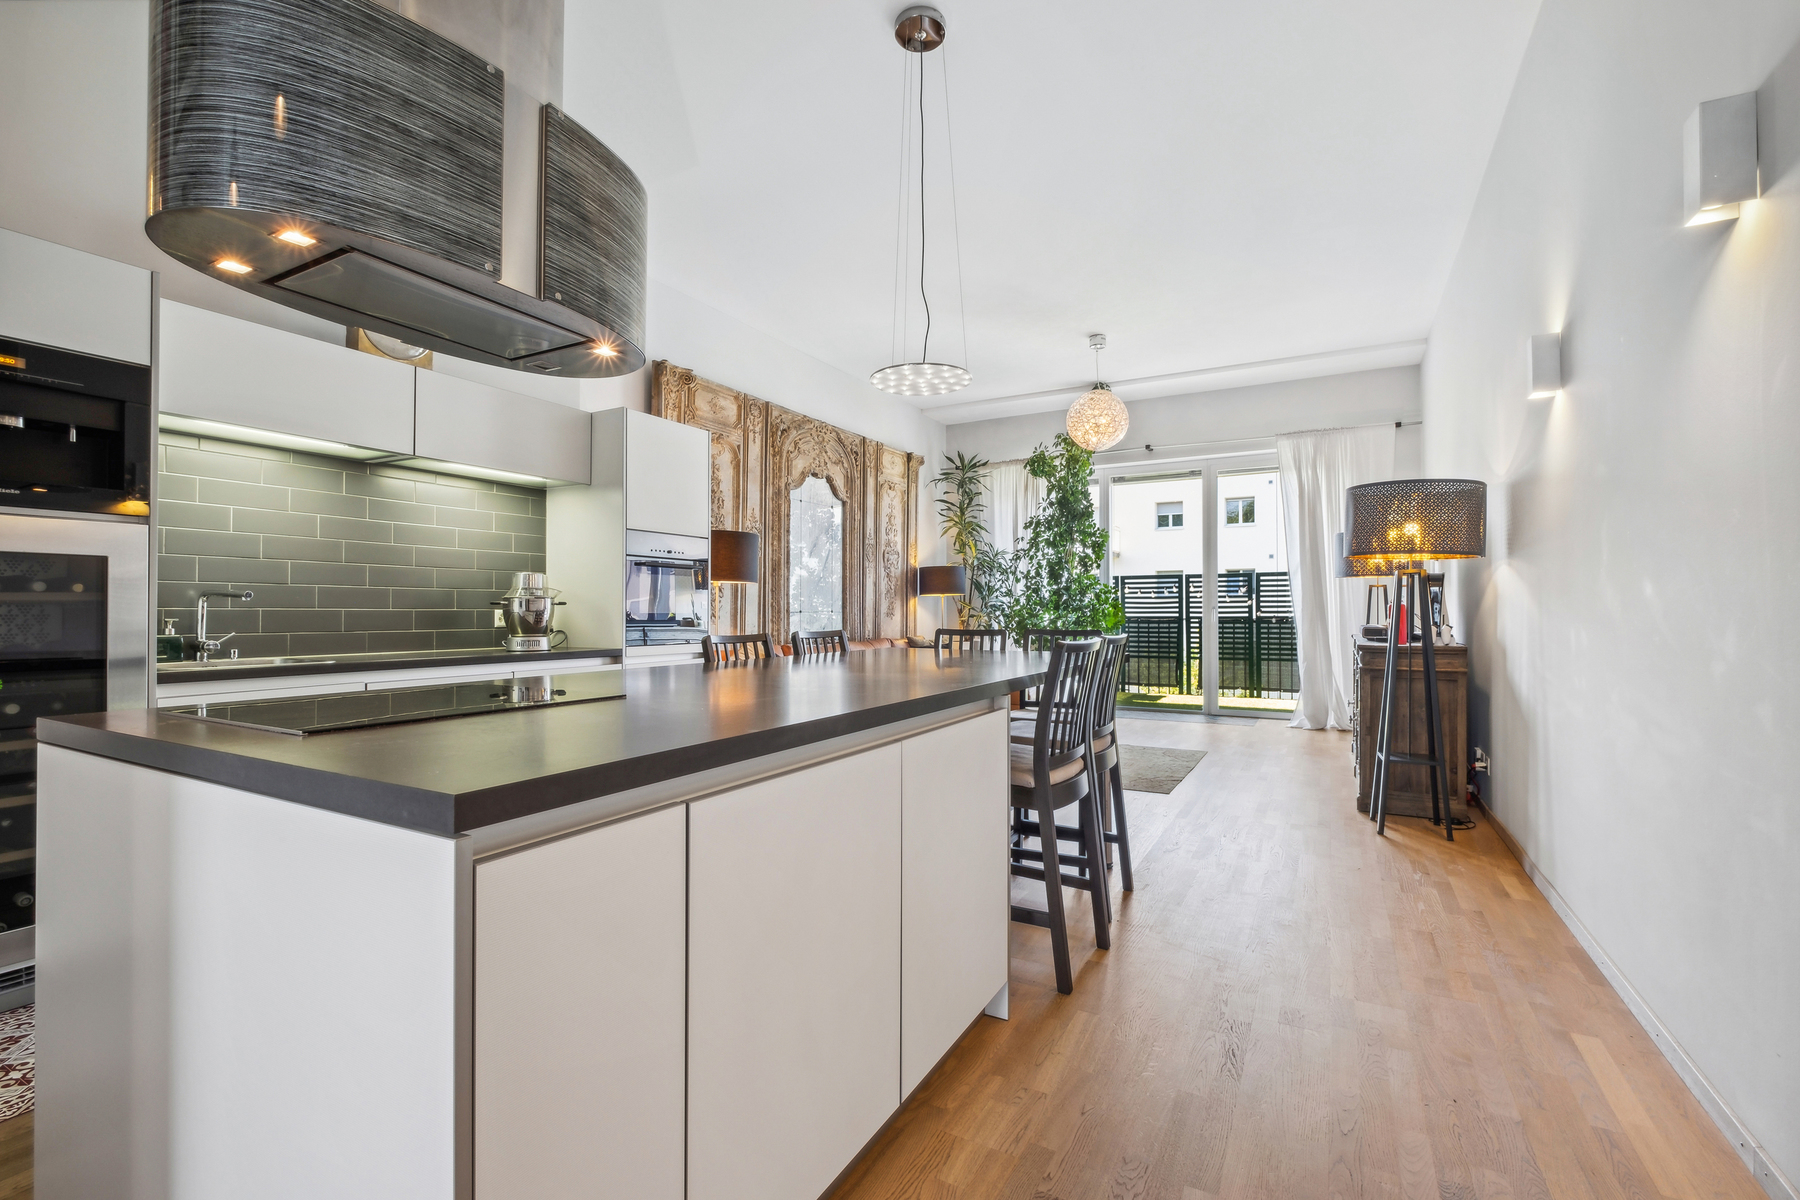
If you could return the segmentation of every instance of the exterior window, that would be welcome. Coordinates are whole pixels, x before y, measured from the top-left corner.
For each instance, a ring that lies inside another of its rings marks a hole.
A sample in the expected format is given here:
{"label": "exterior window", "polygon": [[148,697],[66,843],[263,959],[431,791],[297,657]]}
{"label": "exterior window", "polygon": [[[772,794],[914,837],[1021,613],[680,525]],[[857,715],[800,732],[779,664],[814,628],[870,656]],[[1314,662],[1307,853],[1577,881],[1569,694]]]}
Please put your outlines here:
{"label": "exterior window", "polygon": [[1230,498],[1225,501],[1225,524],[1230,525],[1255,525],[1255,497],[1243,497],[1241,498]]}
{"label": "exterior window", "polygon": [[1183,528],[1183,502],[1165,502],[1156,504],[1156,523],[1158,529]]}

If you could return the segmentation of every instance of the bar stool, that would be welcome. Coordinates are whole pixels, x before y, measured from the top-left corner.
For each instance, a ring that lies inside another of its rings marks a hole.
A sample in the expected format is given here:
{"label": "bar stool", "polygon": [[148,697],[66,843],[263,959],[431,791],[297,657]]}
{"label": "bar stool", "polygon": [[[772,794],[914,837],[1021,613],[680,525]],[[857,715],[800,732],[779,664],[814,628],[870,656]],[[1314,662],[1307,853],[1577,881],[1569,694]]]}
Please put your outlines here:
{"label": "bar stool", "polygon": [[[1050,652],[1059,640],[1083,640],[1104,637],[1104,631],[1096,629],[1040,629],[1023,629],[1017,639],[1018,648],[1030,652]],[[1035,709],[1037,701],[1035,693],[1028,690],[1020,692],[1021,709]]]}
{"label": "bar stool", "polygon": [[724,665],[770,659],[775,657],[771,640],[766,632],[736,635],[709,635],[702,638],[702,659],[708,665]]}
{"label": "bar stool", "polygon": [[[1062,886],[1086,890],[1091,896],[1097,947],[1110,949],[1110,920],[1103,847],[1094,801],[1092,741],[1094,692],[1104,662],[1099,639],[1059,641],[1051,652],[1031,746],[1011,746],[1010,771],[1015,818],[1011,850],[1011,875],[1045,882],[1046,912],[1013,904],[1012,919],[1050,929],[1058,992],[1069,995],[1073,987]],[[1078,827],[1069,831],[1080,844],[1080,854],[1063,856],[1058,844],[1063,832],[1054,819],[1057,809],[1080,805]],[[1033,851],[1022,842],[1036,836],[1041,847]],[[1025,811],[1036,813],[1036,822],[1022,819]],[[1077,872],[1065,875],[1065,865]]]}
{"label": "bar stool", "polygon": [[[1103,677],[1098,681],[1094,697],[1094,728],[1092,742],[1095,779],[1095,796],[1105,843],[1117,846],[1123,891],[1134,891],[1127,821],[1123,798],[1122,771],[1116,735],[1116,699],[1123,662],[1126,656],[1127,635],[1102,636]],[[1033,717],[1023,711],[1012,714],[1011,741],[1016,745],[1031,743]],[[1079,830],[1058,826],[1059,837],[1066,841],[1078,841]],[[1113,861],[1109,853],[1107,864],[1109,871]]]}
{"label": "bar stool", "polygon": [[979,629],[941,628],[936,630],[934,641],[935,649],[941,653],[968,653],[972,651],[993,651],[1004,652],[1007,648],[1007,632],[1003,629]]}
{"label": "bar stool", "polygon": [[842,629],[824,631],[794,631],[790,638],[790,646],[794,656],[833,653],[844,654],[848,651],[846,635]]}

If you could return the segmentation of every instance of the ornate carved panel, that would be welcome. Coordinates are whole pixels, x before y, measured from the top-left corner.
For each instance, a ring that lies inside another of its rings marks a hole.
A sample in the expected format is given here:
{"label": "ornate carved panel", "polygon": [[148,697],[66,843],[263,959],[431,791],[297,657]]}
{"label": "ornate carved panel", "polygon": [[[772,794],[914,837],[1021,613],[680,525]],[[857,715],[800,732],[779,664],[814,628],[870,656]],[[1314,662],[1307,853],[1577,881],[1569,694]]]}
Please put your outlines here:
{"label": "ornate carved panel", "polygon": [[[659,361],[652,369],[651,413],[710,430],[712,437],[712,520],[715,527],[755,531],[761,535],[760,585],[755,589],[754,611],[738,612],[738,595],[722,594],[713,628],[731,632],[767,631],[777,642],[788,639],[788,545],[790,495],[809,475],[823,479],[844,506],[845,628],[851,638],[902,637],[915,628],[916,510],[922,457],[893,448],[696,376],[692,371]],[[722,593],[740,593],[746,589],[727,587]]]}
{"label": "ornate carved panel", "polygon": [[854,638],[866,637],[864,616],[868,589],[866,545],[867,505],[863,474],[869,443],[863,438],[816,419],[770,404],[765,470],[765,512],[775,515],[764,536],[768,628],[773,639],[784,640],[792,633],[788,619],[788,497],[809,476],[821,477],[844,504],[844,609],[847,633]]}

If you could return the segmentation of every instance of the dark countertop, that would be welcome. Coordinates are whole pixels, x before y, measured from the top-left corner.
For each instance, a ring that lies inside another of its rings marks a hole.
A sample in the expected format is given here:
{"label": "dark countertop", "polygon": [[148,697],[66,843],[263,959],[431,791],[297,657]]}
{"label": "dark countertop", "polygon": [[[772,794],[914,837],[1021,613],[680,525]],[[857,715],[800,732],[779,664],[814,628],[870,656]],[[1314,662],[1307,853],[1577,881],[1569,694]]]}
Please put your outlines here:
{"label": "dark countertop", "polygon": [[540,662],[623,655],[623,650],[565,647],[543,652],[510,652],[498,648],[390,653],[370,653],[315,656],[309,661],[253,666],[229,666],[230,659],[168,671],[170,664],[158,664],[157,683],[164,684],[311,675],[445,666]]}
{"label": "dark countertop", "polygon": [[692,664],[630,670],[624,699],[293,737],[208,723],[153,710],[117,711],[38,721],[39,741],[410,829],[447,835],[721,767],[1006,694],[1041,682],[1049,655],[1017,652],[946,657],[892,648],[814,659],[779,658],[756,664],[711,669]]}

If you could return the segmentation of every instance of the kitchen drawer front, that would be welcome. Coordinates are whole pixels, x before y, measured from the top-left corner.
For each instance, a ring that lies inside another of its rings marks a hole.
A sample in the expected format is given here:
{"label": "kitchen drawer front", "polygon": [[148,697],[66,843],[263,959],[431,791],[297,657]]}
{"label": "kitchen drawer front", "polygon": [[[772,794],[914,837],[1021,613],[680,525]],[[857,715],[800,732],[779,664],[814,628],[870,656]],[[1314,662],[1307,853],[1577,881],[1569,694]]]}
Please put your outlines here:
{"label": "kitchen drawer front", "polygon": [[582,410],[434,371],[418,371],[416,386],[416,451],[417,456],[568,483],[587,484],[590,478],[591,414]]}
{"label": "kitchen drawer front", "polygon": [[413,452],[414,367],[293,333],[165,300],[160,305],[159,403],[163,412],[362,447],[409,454]]}

